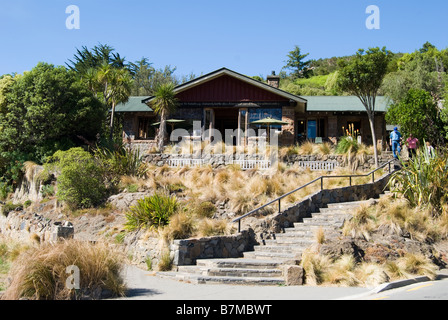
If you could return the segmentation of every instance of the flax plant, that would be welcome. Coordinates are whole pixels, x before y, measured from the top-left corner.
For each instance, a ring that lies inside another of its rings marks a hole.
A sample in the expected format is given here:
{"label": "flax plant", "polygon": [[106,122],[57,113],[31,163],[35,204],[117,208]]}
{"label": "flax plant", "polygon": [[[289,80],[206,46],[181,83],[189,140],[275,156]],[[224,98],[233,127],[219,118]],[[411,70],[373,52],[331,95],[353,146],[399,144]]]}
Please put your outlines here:
{"label": "flax plant", "polygon": [[406,163],[402,162],[402,170],[395,172],[391,178],[389,185],[391,189],[394,193],[403,195],[409,202],[413,206],[431,205],[435,210],[439,214],[443,205],[447,202],[448,188],[448,165],[446,151],[439,150],[430,155],[426,148],[421,148],[417,156],[412,158]]}

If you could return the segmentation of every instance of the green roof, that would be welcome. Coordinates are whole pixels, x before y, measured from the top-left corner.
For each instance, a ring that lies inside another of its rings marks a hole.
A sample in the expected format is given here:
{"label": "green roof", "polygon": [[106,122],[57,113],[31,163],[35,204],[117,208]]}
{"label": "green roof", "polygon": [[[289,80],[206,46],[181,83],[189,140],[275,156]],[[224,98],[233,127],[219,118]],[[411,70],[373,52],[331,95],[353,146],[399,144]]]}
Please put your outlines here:
{"label": "green roof", "polygon": [[128,102],[124,103],[125,104],[121,103],[116,106],[115,112],[145,112],[152,111],[152,109],[144,103],[141,101],[148,98],[148,96],[133,96],[129,98]]}
{"label": "green roof", "polygon": [[[308,101],[307,106],[307,111],[337,112],[365,112],[366,110],[364,106],[361,102],[359,98],[355,96],[301,96]],[[383,96],[377,96],[375,106],[375,111],[381,112],[385,112],[389,104],[388,99]]]}
{"label": "green roof", "polygon": [[[316,111],[327,112],[366,112],[364,105],[361,102],[358,97],[354,96],[302,96],[300,97],[307,100],[307,111],[318,112]],[[149,98],[146,96],[131,96],[127,103],[116,105],[116,112],[149,112],[154,110],[141,101]],[[389,105],[388,99],[383,96],[377,96],[376,102],[375,111],[382,112],[386,112],[386,110]]]}

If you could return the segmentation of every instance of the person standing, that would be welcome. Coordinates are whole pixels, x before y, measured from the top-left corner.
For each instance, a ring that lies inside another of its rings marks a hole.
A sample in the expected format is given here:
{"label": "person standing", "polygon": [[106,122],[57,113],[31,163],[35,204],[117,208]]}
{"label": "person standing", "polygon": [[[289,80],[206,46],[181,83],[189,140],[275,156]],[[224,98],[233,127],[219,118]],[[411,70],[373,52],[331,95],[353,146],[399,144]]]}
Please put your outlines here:
{"label": "person standing", "polygon": [[402,136],[397,127],[396,128],[395,126],[394,131],[391,132],[390,137],[390,143],[392,147],[392,151],[394,158],[394,159],[398,159],[399,154],[401,150],[400,148],[400,144],[402,139]]}
{"label": "person standing", "polygon": [[435,156],[435,150],[434,148],[428,140],[426,143],[426,147],[428,154],[431,158],[434,158]]}
{"label": "person standing", "polygon": [[415,137],[413,137],[412,132],[407,139],[406,141],[409,155],[409,159],[411,159],[416,156],[416,152],[418,148],[419,142],[417,138]]}

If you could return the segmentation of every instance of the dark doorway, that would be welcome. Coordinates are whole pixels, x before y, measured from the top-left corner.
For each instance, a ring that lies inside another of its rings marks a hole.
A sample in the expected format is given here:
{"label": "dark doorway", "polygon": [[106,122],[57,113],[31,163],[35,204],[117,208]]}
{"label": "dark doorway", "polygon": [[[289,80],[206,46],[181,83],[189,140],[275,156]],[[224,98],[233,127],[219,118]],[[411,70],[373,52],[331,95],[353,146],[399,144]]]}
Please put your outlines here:
{"label": "dark doorway", "polygon": [[218,109],[214,109],[215,115],[215,129],[219,130],[223,138],[225,137],[225,130],[228,129],[234,130],[238,129],[238,109],[236,108],[220,108]]}

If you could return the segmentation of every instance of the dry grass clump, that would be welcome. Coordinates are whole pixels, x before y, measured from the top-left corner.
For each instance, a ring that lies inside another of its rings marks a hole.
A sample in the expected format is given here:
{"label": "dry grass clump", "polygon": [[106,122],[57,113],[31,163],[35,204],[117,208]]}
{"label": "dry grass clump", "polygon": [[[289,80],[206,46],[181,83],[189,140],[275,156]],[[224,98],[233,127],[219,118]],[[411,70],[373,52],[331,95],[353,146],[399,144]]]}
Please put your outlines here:
{"label": "dry grass clump", "polygon": [[410,238],[414,240],[434,242],[447,237],[448,233],[448,213],[445,209],[441,215],[434,215],[431,206],[426,206],[412,207],[406,199],[402,198],[394,198],[391,196],[387,196],[380,199],[377,204],[373,206],[365,205],[360,206],[354,213],[350,221],[346,222],[343,228],[343,234],[355,237],[363,237],[368,240],[372,233],[376,231],[381,226],[387,225],[389,229],[394,231],[397,234],[409,234]]}
{"label": "dry grass clump", "polygon": [[[26,298],[38,300],[58,300],[77,299],[81,295],[88,294],[93,298],[98,298],[97,294],[103,290],[107,290],[117,296],[122,296],[124,292],[124,286],[120,274],[122,266],[120,254],[104,244],[93,244],[72,240],[51,244],[46,244],[28,250],[17,258],[9,274],[13,279],[2,298],[6,300],[16,300],[22,298]],[[65,269],[70,266],[77,266],[80,271],[80,292],[68,288],[66,282],[70,274]]]}
{"label": "dry grass clump", "polygon": [[308,249],[303,253],[301,266],[304,268],[305,276],[305,282],[310,285],[325,285],[373,287],[386,282],[413,278],[416,276],[426,276],[431,279],[435,279],[438,268],[430,259],[420,254],[406,253],[401,257],[394,261],[388,261],[381,264],[362,261],[358,263],[352,255],[343,255],[335,259],[320,254],[312,250]]}
{"label": "dry grass clump", "polygon": [[[371,287],[385,282],[411,278],[418,276],[426,276],[434,280],[438,267],[430,258],[419,253],[408,252],[401,250],[395,260],[380,260],[376,262],[358,261],[351,255],[343,255],[336,258],[320,254],[319,249],[321,244],[325,242],[324,235],[317,231],[316,236],[317,246],[306,250],[302,256],[302,265],[304,269],[307,283],[313,285],[364,286]],[[442,214],[435,215],[430,206],[422,207],[412,207],[406,199],[387,196],[382,198],[375,203],[362,205],[354,212],[350,220],[345,223],[341,233],[345,236],[371,241],[379,229],[385,230],[399,236],[404,234],[411,239],[427,243],[447,239],[448,213],[445,208]]]}

